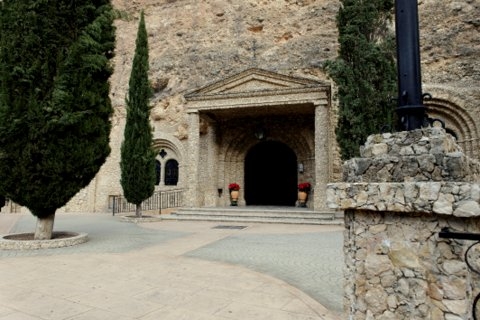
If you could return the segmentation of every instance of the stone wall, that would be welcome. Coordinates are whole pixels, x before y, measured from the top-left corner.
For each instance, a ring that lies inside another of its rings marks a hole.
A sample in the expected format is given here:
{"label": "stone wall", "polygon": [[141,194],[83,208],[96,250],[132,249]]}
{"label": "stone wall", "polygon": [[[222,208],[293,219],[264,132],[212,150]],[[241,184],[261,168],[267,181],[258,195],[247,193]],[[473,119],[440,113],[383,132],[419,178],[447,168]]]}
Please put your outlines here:
{"label": "stone wall", "polygon": [[[346,254],[345,299],[346,319],[371,319],[394,320],[405,319],[458,320],[473,319],[471,311],[474,298],[480,291],[480,277],[468,269],[464,255],[472,241],[443,239],[439,238],[439,231],[445,227],[458,231],[480,233],[480,215],[470,218],[461,218],[424,213],[403,213],[387,211],[382,212],[365,210],[345,210],[346,226],[344,248]],[[478,261],[479,255],[477,250],[474,258]]]}
{"label": "stone wall", "polygon": [[378,134],[369,136],[364,146],[360,150],[360,158],[351,159],[344,167],[344,175],[343,180],[347,182],[398,182],[421,181],[461,181],[470,182],[479,181],[480,175],[480,166],[478,161],[467,157],[451,135],[447,135],[442,128],[433,127],[425,129],[406,132]]}
{"label": "stone wall", "polygon": [[[454,139],[441,128],[429,128],[414,131],[370,136],[362,150],[362,158],[352,159],[344,164],[346,182],[328,185],[327,195],[329,208],[345,209],[345,308],[348,319],[446,319],[451,320],[472,319],[472,304],[480,289],[480,276],[467,267],[465,254],[472,241],[440,238],[439,233],[444,228],[457,232],[480,233],[480,187],[478,183],[479,163],[464,156]],[[480,265],[480,250],[474,249],[469,260],[478,269]]]}

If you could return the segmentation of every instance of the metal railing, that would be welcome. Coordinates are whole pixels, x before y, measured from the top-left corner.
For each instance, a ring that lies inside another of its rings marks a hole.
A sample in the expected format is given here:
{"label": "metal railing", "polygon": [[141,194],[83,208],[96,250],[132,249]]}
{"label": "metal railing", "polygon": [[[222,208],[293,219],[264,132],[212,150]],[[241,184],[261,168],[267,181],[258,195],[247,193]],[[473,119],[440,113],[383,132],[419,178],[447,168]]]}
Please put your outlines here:
{"label": "metal railing", "polygon": [[[183,206],[184,190],[172,190],[170,191],[157,191],[149,198],[142,202],[142,210],[148,211],[149,210],[158,210],[160,214],[162,209],[173,208]],[[128,202],[124,196],[120,195],[116,195],[114,196],[110,196],[111,200],[111,205],[113,216],[117,213],[130,212],[135,212],[136,205]]]}
{"label": "metal railing", "polygon": [[16,203],[7,198],[6,200],[5,198],[5,203],[2,207],[1,204],[0,202],[0,212],[11,213],[21,213],[21,211],[22,207]]}

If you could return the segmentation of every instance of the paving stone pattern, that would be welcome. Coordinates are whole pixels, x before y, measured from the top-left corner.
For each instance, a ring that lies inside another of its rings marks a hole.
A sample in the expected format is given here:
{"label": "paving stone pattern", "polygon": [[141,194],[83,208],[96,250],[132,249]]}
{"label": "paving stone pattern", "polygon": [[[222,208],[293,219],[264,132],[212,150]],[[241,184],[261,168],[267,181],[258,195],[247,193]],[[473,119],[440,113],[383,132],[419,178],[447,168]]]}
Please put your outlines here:
{"label": "paving stone pattern", "polygon": [[[244,319],[339,320],[342,312],[342,228],[335,226],[296,226],[260,224],[248,224],[245,229],[218,229],[216,223],[166,221],[138,224],[121,221],[118,217],[94,214],[58,214],[54,229],[89,233],[90,239],[87,243],[65,248],[30,250],[0,250],[0,319],[59,320],[129,320],[138,319],[240,320]],[[10,233],[33,232],[36,221],[32,215],[22,215],[11,224],[11,216],[0,215],[0,231]]]}
{"label": "paving stone pattern", "polygon": [[[89,241],[81,245],[70,247],[50,249],[34,250],[0,250],[0,257],[17,256],[29,256],[48,255],[82,253],[120,253],[155,245],[184,236],[188,235],[188,233],[169,231],[164,231],[160,232],[153,230],[142,228],[133,223],[123,222],[108,215],[97,215],[93,216],[89,215],[82,216],[76,215],[58,215],[55,220],[54,231],[63,231],[84,232],[88,233]],[[13,228],[10,233],[34,232],[35,228],[36,218],[30,215],[26,215],[21,217]]]}
{"label": "paving stone pattern", "polygon": [[281,279],[307,293],[331,310],[341,312],[343,307],[342,303],[343,289],[343,237],[342,232],[332,232],[264,235],[258,234],[236,235],[218,241],[188,253],[187,256],[226,262],[245,266],[249,268]]}

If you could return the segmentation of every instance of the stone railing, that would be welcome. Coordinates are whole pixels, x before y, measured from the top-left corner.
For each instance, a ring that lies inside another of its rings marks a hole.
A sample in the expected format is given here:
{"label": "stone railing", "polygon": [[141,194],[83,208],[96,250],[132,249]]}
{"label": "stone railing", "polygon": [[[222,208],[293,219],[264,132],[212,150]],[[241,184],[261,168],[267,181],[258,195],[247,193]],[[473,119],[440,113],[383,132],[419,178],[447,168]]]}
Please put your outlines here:
{"label": "stone railing", "polygon": [[[333,209],[345,210],[345,311],[347,319],[446,319],[451,320],[476,319],[473,304],[480,291],[480,275],[468,269],[465,255],[473,241],[443,238],[439,235],[442,230],[469,233],[480,233],[480,206],[479,163],[464,156],[454,139],[441,128],[431,128],[413,131],[370,136],[362,150],[362,158],[352,159],[344,164],[344,182],[327,185],[327,205]],[[480,250],[470,250],[471,260],[480,270]]]}

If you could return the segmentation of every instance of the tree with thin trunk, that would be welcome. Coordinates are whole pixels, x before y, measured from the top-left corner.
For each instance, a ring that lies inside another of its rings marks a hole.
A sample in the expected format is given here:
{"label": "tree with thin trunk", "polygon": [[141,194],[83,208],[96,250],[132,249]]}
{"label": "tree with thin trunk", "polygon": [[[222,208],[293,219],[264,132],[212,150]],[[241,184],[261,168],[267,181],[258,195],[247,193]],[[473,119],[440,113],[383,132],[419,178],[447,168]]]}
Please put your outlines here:
{"label": "tree with thin trunk", "polygon": [[38,218],[34,239],[52,239],[55,211],[64,205],[93,179],[109,154],[110,117],[113,111],[109,97],[109,78],[112,72],[110,60],[113,56],[115,33],[112,7],[109,0],[21,0],[2,0],[0,6],[0,194],[27,208]]}
{"label": "tree with thin trunk", "polygon": [[338,86],[339,111],[336,132],[337,141],[340,147],[342,159],[346,160],[359,155],[360,146],[364,144],[368,135],[381,132],[383,127],[392,129],[395,122],[395,104],[391,100],[396,94],[396,75],[394,31],[389,27],[393,14],[394,0],[341,0],[341,6],[337,16],[337,24],[340,48],[339,55],[335,60],[327,61],[326,70]]}
{"label": "tree with thin trunk", "polygon": [[141,203],[153,194],[154,190],[156,175],[155,166],[155,153],[152,146],[153,139],[152,130],[149,117],[150,113],[149,99],[152,93],[148,77],[149,62],[148,57],[148,41],[144,15],[142,10],[139,24],[136,42],[136,46],[130,78],[128,96],[126,100],[127,110],[126,126],[124,132],[124,140],[121,147],[121,183],[125,197],[127,201],[136,205],[136,217],[142,217]]}

